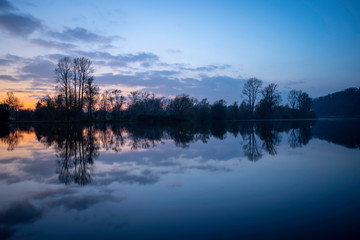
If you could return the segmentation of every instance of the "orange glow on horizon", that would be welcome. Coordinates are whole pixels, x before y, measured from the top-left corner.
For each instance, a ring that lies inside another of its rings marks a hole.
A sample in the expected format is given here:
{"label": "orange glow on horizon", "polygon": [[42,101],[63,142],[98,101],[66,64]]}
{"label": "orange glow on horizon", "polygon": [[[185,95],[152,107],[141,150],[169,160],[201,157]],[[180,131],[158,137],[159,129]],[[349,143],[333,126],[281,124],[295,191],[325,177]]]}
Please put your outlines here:
{"label": "orange glow on horizon", "polygon": [[[22,108],[20,109],[27,109],[34,110],[36,105],[36,103],[38,100],[34,98],[27,96],[30,94],[24,93],[19,93],[14,91],[14,96],[18,98],[19,98],[21,105],[22,103]],[[6,98],[6,92],[1,92],[0,95],[0,103],[3,103],[5,98]]]}

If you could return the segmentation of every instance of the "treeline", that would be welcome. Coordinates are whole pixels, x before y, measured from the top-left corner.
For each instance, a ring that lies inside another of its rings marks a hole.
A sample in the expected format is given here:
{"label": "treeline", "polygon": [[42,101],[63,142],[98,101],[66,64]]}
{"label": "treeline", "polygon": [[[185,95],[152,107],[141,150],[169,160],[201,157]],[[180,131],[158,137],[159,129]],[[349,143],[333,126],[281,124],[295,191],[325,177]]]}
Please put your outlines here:
{"label": "treeline", "polygon": [[336,92],[323,97],[315,98],[313,102],[313,108],[317,115],[321,117],[360,117],[360,88],[349,88],[342,91]]}
{"label": "treeline", "polygon": [[34,111],[21,111],[21,104],[18,104],[19,100],[14,101],[13,93],[9,93],[3,104],[0,104],[1,120],[5,121],[9,119],[16,120],[65,121],[121,121],[125,120],[158,121],[219,120],[275,119],[306,118],[314,118],[315,114],[311,109],[312,100],[307,93],[297,90],[292,90],[288,96],[288,104],[281,105],[282,100],[276,84],[270,84],[264,87],[261,80],[254,78],[247,79],[242,91],[243,100],[241,103],[235,102],[228,105],[226,101],[221,99],[211,103],[206,99],[199,100],[185,94],[179,95],[171,99],[157,96],[153,93],[134,91],[126,95],[119,89],[101,92],[93,76],[94,71],[91,60],[83,57],[72,59],[65,57],[59,60],[54,71],[56,79],[56,94],[52,97],[48,95],[39,100]]}

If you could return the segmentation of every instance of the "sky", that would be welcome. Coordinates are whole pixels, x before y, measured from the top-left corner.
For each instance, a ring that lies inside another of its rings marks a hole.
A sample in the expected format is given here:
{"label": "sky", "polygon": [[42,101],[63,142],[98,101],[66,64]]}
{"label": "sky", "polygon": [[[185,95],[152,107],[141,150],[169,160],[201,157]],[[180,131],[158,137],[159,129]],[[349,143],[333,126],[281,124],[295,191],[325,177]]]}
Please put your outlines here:
{"label": "sky", "polygon": [[101,1],[83,0],[70,1],[40,0],[0,0],[0,99],[4,98],[7,91],[13,91],[24,103],[24,108],[33,108],[37,100],[47,94],[53,95],[55,91],[55,81],[54,70],[56,62],[64,56],[89,58],[94,63],[96,81],[102,90],[121,89],[125,94],[135,90],[152,92],[161,96],[170,97],[186,93],[199,99],[207,98],[211,101],[225,99],[229,104],[235,101],[242,102],[241,92],[244,82],[252,76],[264,81],[264,85],[276,82],[286,104],[286,94],[292,89],[300,89],[308,93],[312,98],[351,87],[360,87],[360,1],[341,0],[294,0],[290,1],[262,0],[245,1],[237,0],[207,1],[195,0],[169,1],[105,0]]}

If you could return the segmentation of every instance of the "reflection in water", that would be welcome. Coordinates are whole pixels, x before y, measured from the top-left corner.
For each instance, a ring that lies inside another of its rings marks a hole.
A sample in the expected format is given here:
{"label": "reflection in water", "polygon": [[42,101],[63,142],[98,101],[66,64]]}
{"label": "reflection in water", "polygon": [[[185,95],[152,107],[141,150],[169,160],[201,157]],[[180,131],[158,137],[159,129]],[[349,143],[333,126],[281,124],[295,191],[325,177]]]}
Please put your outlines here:
{"label": "reflection in water", "polygon": [[292,128],[290,131],[289,137],[288,138],[288,142],[290,146],[290,147],[295,148],[302,147],[306,145],[309,141],[311,137],[311,128]]}
{"label": "reflection in water", "polygon": [[[177,147],[188,148],[190,144],[199,141],[207,143],[211,137],[222,140],[226,138],[226,134],[230,132],[235,138],[241,136],[241,144],[244,155],[251,161],[256,161],[262,158],[265,153],[272,155],[277,155],[277,148],[282,140],[282,136],[287,137],[287,142],[291,148],[297,148],[305,146],[312,137],[317,137],[350,147],[359,147],[359,134],[348,136],[337,135],[338,131],[333,121],[260,121],[256,122],[211,122],[199,124],[190,124],[168,125],[164,126],[154,125],[150,127],[139,124],[114,125],[37,125],[33,128],[27,125],[21,126],[0,126],[0,142],[5,145],[9,151],[13,150],[23,138],[22,132],[35,131],[38,141],[49,147],[53,146],[56,151],[57,163],[57,170],[59,181],[65,184],[75,183],[81,185],[85,185],[91,182],[94,161],[99,155],[99,149],[102,148],[108,151],[121,152],[123,148],[134,150],[153,148],[159,144],[163,144],[168,140],[173,141]],[[360,132],[356,121],[340,121],[341,132]]]}
{"label": "reflection in water", "polygon": [[3,125],[5,126],[0,126],[0,140],[3,144],[7,146],[7,150],[12,151],[20,142],[23,138],[23,132],[29,132],[30,130],[31,129],[18,128],[7,126],[9,125]]}
{"label": "reflection in water", "polygon": [[246,157],[251,161],[255,161],[259,160],[262,156],[261,150],[258,142],[260,141],[255,133],[255,124],[253,123],[247,123],[249,124],[245,124],[243,128],[241,128],[240,132],[243,139],[244,139],[243,150]]}
{"label": "reflection in water", "polygon": [[[47,226],[54,222],[59,226],[71,225],[96,226],[105,233],[115,232],[127,237],[126,233],[121,233],[121,227],[108,228],[111,224],[118,223],[120,218],[129,214],[131,218],[123,220],[129,232],[133,233],[131,227],[140,222],[143,232],[152,232],[160,226],[182,226],[181,232],[197,237],[191,228],[211,234],[212,229],[222,229],[224,233],[237,234],[242,231],[244,235],[237,238],[251,238],[256,225],[271,233],[283,233],[279,226],[285,223],[284,239],[300,228],[307,229],[317,225],[316,232],[328,233],[327,224],[336,223],[339,229],[353,233],[357,229],[360,210],[358,206],[359,195],[358,160],[358,149],[337,148],[323,141],[309,141],[315,137],[351,148],[360,148],[358,121],[264,121],[260,122],[209,122],[200,124],[188,123],[179,125],[147,126],[139,124],[117,125],[6,125],[0,126],[0,164],[0,185],[2,192],[12,192],[0,199],[0,238],[32,239],[42,235],[31,235],[34,227],[42,228],[39,234],[47,231]],[[278,155],[278,161],[258,161],[270,155]],[[290,149],[304,147],[308,144],[312,146],[301,151]],[[302,239],[314,234],[305,230]],[[93,236],[89,233],[89,238],[106,238],[106,236]],[[315,160],[325,158],[329,164]],[[294,161],[282,161],[290,157]],[[327,229],[321,229],[323,221]],[[235,227],[223,229],[223,225]],[[186,240],[186,235],[178,238]],[[255,164],[240,159],[247,159]]]}
{"label": "reflection in water", "polygon": [[84,186],[92,181],[91,174],[94,161],[99,155],[99,138],[94,135],[94,126],[72,126],[68,125],[65,127],[53,127],[50,132],[43,128],[36,128],[36,133],[39,141],[50,146],[54,145],[56,150],[57,162],[58,167],[56,172],[59,174],[59,181],[66,184],[69,184],[73,182]]}

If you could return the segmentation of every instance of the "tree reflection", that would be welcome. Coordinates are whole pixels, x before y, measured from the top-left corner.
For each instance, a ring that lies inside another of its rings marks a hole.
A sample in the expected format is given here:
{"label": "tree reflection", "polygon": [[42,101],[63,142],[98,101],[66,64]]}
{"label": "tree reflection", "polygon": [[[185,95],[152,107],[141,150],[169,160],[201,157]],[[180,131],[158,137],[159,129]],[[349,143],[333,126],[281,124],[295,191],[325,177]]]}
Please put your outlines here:
{"label": "tree reflection", "polygon": [[24,136],[24,133],[29,133],[33,130],[31,126],[27,125],[21,125],[17,126],[11,125],[1,125],[0,128],[0,142],[7,146],[7,150],[9,151],[13,151],[15,147],[19,145],[19,143],[23,140]]}
{"label": "tree reflection", "polygon": [[291,148],[299,148],[304,146],[307,145],[312,136],[311,129],[313,123],[311,122],[301,122],[301,123],[294,126],[291,129],[288,136],[288,142]]}
{"label": "tree reflection", "polygon": [[90,126],[85,129],[79,128],[75,128],[67,127],[66,132],[66,136],[63,142],[58,143],[56,150],[57,160],[58,165],[57,172],[59,175],[59,181],[66,184],[69,184],[73,182],[80,185],[86,185],[92,181],[92,173],[93,169],[94,159],[98,157],[99,153],[99,148],[98,139],[94,135],[94,126]]}
{"label": "tree reflection", "polygon": [[255,123],[250,122],[252,123],[245,123],[240,129],[240,133],[242,137],[244,142],[242,147],[244,152],[244,155],[247,156],[248,160],[252,161],[256,161],[260,159],[261,159],[262,155],[261,148],[259,144],[259,139],[258,139],[256,134],[255,133]]}
{"label": "tree reflection", "polygon": [[59,127],[49,126],[47,132],[45,126],[38,126],[36,129],[36,133],[39,141],[49,146],[54,145],[57,159],[57,168],[56,172],[61,183],[68,184],[75,183],[81,185],[86,185],[92,181],[92,174],[94,161],[99,155],[99,138],[95,136],[95,126],[88,126],[84,127],[82,126],[68,125]]}
{"label": "tree reflection", "polygon": [[35,132],[38,141],[49,147],[54,147],[56,152],[58,181],[67,184],[75,183],[81,185],[86,185],[92,181],[94,161],[99,155],[100,148],[107,151],[121,152],[125,149],[135,151],[153,148],[166,142],[174,143],[176,147],[189,148],[191,144],[200,141],[206,144],[211,138],[221,140],[231,137],[242,138],[241,146],[244,156],[251,161],[257,161],[267,154],[276,155],[283,136],[291,148],[298,148],[306,146],[312,137],[323,139],[349,147],[356,148],[360,146],[359,142],[360,130],[358,122],[354,121],[280,121],[234,122],[212,121],[210,122],[189,122],[181,124],[156,124],[148,125],[140,124],[76,125],[48,125],[44,124],[32,126],[28,125],[23,126],[5,125],[0,125],[0,143],[3,143],[8,151],[12,151],[25,137],[27,133]]}
{"label": "tree reflection", "polygon": [[262,148],[266,151],[271,155],[276,155],[277,151],[276,147],[280,144],[281,138],[281,136],[278,129],[274,126],[272,122],[263,122],[257,126],[256,130],[257,134],[262,141]]}

